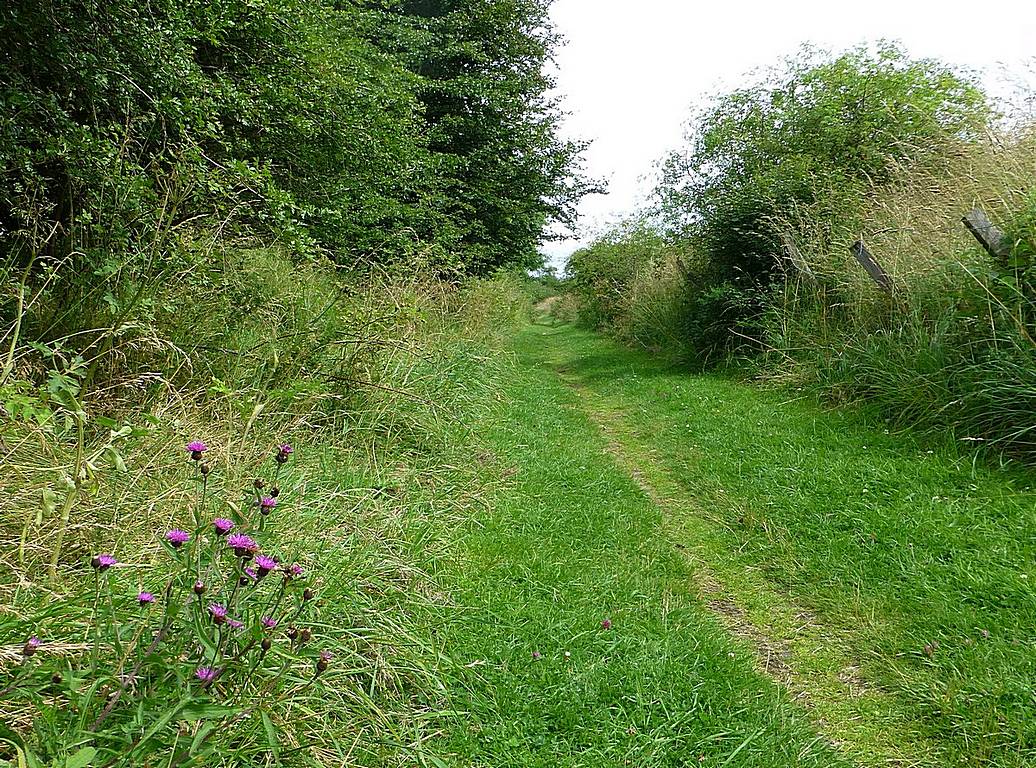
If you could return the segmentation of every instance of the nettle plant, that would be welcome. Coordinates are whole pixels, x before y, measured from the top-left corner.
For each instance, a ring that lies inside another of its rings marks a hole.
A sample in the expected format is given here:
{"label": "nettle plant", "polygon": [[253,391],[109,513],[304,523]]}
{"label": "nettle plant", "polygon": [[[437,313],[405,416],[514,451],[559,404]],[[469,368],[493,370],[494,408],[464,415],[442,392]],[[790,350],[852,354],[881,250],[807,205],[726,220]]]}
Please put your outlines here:
{"label": "nettle plant", "polygon": [[[274,479],[269,487],[259,479],[246,494],[253,499],[248,515],[210,494],[210,465],[203,460],[208,447],[200,441],[186,445],[197,483],[193,531],[175,527],[160,538],[166,555],[154,572],[154,583],[135,595],[121,583],[123,570],[114,554],[98,553],[87,564],[94,584],[89,638],[73,661],[57,652],[70,644],[35,636],[25,639],[20,663],[0,690],[0,697],[17,697],[34,710],[33,738],[24,740],[0,727],[0,745],[5,739],[14,747],[17,766],[109,766],[147,763],[146,755],[160,753],[164,767],[198,763],[217,752],[240,759],[258,752],[277,751],[277,735],[269,711],[312,687],[329,665],[331,654],[317,647],[310,624],[314,616],[315,593],[306,570],[297,562],[279,559],[274,541],[262,543],[267,520],[281,497],[277,481],[293,450],[289,444],[276,447]],[[218,517],[221,506],[234,511]]]}

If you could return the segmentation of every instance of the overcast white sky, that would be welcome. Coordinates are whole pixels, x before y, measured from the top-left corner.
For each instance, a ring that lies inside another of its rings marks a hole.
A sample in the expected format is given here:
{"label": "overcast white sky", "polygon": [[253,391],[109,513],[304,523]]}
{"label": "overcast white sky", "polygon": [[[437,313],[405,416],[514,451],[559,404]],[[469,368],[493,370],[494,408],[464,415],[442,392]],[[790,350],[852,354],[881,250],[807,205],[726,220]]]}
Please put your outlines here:
{"label": "overcast white sky", "polygon": [[[564,126],[565,136],[593,140],[586,156],[589,175],[608,180],[609,195],[585,198],[580,207],[583,239],[601,225],[635,209],[650,190],[653,162],[680,144],[684,124],[694,104],[718,90],[738,86],[747,72],[793,54],[805,41],[835,51],[883,38],[900,42],[913,57],[931,57],[980,71],[993,89],[1004,91],[1003,74],[1006,70],[1036,83],[1036,1],[989,0],[965,3],[958,0],[871,0],[864,2],[797,0],[712,0],[706,3],[682,0],[556,0],[550,15],[567,41],[558,54],[556,77],[565,108],[571,113]],[[558,267],[580,241],[572,239],[543,246]]]}

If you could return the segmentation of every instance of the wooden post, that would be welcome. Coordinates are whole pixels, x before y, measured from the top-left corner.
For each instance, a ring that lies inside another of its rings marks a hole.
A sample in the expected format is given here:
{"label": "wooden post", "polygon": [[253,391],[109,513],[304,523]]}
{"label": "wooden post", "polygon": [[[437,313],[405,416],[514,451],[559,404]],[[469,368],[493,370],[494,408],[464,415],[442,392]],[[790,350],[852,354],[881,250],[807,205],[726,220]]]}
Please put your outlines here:
{"label": "wooden post", "polygon": [[892,282],[888,275],[865,246],[861,240],[857,240],[851,247],[851,251],[855,257],[864,268],[872,279],[886,292],[891,294],[893,286]]}
{"label": "wooden post", "polygon": [[982,210],[978,208],[974,208],[962,218],[963,223],[989,254],[996,258],[1004,259],[1010,257],[1011,249],[1002,232],[993,224]]}

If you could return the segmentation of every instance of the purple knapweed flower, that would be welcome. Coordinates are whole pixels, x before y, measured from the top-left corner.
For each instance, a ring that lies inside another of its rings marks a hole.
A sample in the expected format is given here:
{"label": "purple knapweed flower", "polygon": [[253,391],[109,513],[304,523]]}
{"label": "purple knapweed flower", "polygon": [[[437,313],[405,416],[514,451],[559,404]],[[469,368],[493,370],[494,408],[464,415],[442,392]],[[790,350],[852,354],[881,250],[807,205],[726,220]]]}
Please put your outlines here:
{"label": "purple knapweed flower", "polygon": [[215,604],[210,604],[208,609],[214,624],[220,625],[227,621],[227,609],[223,604],[213,603]]}
{"label": "purple knapweed flower", "polygon": [[254,563],[258,571],[258,577],[261,578],[265,576],[277,567],[277,562],[272,557],[264,555],[259,555],[255,558]]}
{"label": "purple knapweed flower", "polygon": [[142,591],[138,594],[137,599],[138,603],[142,606],[151,604],[155,602],[155,596],[151,593]]}
{"label": "purple knapweed flower", "polygon": [[303,574],[303,570],[301,566],[295,562],[289,565],[282,565],[281,568],[285,575],[285,579],[288,580],[301,577]]}
{"label": "purple knapweed flower", "polygon": [[191,459],[198,462],[202,457],[203,453],[209,450],[207,445],[201,441],[193,441],[187,444],[186,449],[191,455]]}
{"label": "purple knapweed flower", "polygon": [[289,444],[282,444],[278,446],[276,457],[276,461],[280,464],[286,463],[293,452],[293,447]]}
{"label": "purple knapweed flower", "polygon": [[270,617],[263,617],[260,622],[260,623],[264,629],[273,629],[277,627],[278,622],[274,619]]}
{"label": "purple knapweed flower", "polygon": [[608,617],[602,620],[600,625],[602,629],[607,630],[611,629],[612,623]]}
{"label": "purple knapweed flower", "polygon": [[247,577],[253,581],[258,581],[259,577],[255,569],[251,567],[245,567],[243,570]]}
{"label": "purple knapweed flower", "polygon": [[226,534],[235,527],[235,523],[231,520],[224,518],[219,518],[213,521],[213,526],[217,535],[222,536]]}
{"label": "purple knapweed flower", "polygon": [[226,619],[226,624],[230,627],[236,630],[243,630],[245,625],[241,622],[231,618]]}
{"label": "purple knapweed flower", "polygon": [[267,515],[277,506],[277,499],[271,496],[264,496],[259,501],[259,510],[261,515]]}
{"label": "purple knapweed flower", "polygon": [[22,650],[23,656],[30,657],[36,653],[41,644],[41,640],[36,636],[31,636],[24,645]]}
{"label": "purple knapweed flower", "polygon": [[320,652],[316,665],[316,672],[318,675],[326,670],[330,661],[333,657],[333,654],[329,651],[325,650]]}
{"label": "purple knapweed flower", "polygon": [[182,546],[190,541],[190,534],[182,529],[172,529],[165,534],[165,538],[174,549],[178,549]]}
{"label": "purple knapweed flower", "polygon": [[542,654],[538,651],[533,651],[532,654],[532,658],[534,661],[538,661],[542,658]]}
{"label": "purple knapweed flower", "polygon": [[254,540],[249,536],[244,534],[232,534],[227,538],[227,543],[234,551],[238,557],[244,557],[253,553],[258,550],[258,546]]}
{"label": "purple knapweed flower", "polygon": [[212,682],[216,676],[216,670],[211,667],[200,667],[196,670],[195,675],[201,682],[206,683]]}
{"label": "purple knapweed flower", "polygon": [[107,554],[101,554],[93,557],[91,561],[92,567],[101,572],[108,570],[111,567],[117,564],[117,560],[114,556]]}

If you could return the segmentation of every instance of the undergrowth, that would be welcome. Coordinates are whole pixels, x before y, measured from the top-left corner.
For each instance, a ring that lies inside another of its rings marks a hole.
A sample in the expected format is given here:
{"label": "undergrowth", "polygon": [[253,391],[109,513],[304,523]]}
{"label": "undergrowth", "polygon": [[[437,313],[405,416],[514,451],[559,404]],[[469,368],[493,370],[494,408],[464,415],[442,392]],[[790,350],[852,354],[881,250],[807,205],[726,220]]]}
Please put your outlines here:
{"label": "undergrowth", "polygon": [[[294,262],[280,249],[222,247],[149,293],[146,309],[113,332],[52,334],[64,309],[42,290],[26,294],[18,330],[7,333],[3,396],[0,632],[3,636],[0,759],[40,766],[145,764],[159,754],[172,765],[298,764],[410,764],[434,729],[440,675],[428,637],[414,631],[421,606],[443,598],[416,558],[441,551],[480,494],[456,414],[480,401],[496,374],[495,336],[514,324],[528,302],[519,278],[469,282],[462,288],[418,271],[343,273],[327,262]],[[290,615],[276,615],[278,574],[265,578],[267,612],[243,609],[234,585],[251,565],[228,556],[210,526],[216,517],[226,519],[285,563],[298,561],[311,581],[292,598]],[[185,473],[185,444],[204,441],[204,475]],[[268,464],[276,445],[294,446],[289,462]],[[168,531],[190,537],[181,549],[170,550]],[[111,555],[118,563],[97,570],[98,554]],[[287,661],[305,632],[302,660]],[[224,630],[225,621],[242,621],[241,635]],[[267,634],[273,644],[268,664],[261,645]],[[206,581],[203,595],[192,596],[193,582]],[[218,590],[196,569],[217,574]],[[228,610],[215,625],[212,604]],[[204,514],[197,493],[204,476]],[[263,617],[279,623],[263,630]]]}

